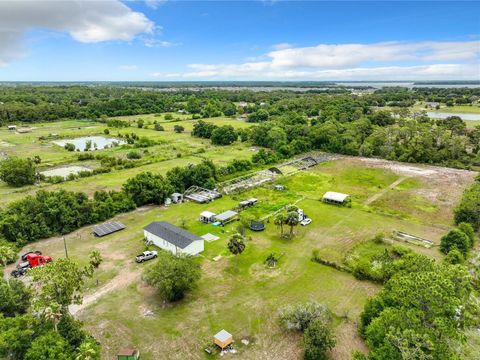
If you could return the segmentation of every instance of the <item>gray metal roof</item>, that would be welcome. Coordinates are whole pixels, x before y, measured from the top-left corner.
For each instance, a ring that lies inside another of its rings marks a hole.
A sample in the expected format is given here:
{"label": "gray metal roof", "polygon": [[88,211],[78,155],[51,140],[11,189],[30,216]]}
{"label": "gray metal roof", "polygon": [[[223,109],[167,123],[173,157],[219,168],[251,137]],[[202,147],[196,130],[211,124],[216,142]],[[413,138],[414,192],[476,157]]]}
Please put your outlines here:
{"label": "gray metal roof", "polygon": [[237,212],[230,210],[228,210],[224,212],[215,216],[215,220],[220,221],[224,221],[229,219],[232,218],[238,214]]}
{"label": "gray metal roof", "polygon": [[174,225],[163,221],[159,222],[153,222],[144,228],[144,230],[163,239],[176,246],[183,249],[195,241],[204,239],[187,231]]}

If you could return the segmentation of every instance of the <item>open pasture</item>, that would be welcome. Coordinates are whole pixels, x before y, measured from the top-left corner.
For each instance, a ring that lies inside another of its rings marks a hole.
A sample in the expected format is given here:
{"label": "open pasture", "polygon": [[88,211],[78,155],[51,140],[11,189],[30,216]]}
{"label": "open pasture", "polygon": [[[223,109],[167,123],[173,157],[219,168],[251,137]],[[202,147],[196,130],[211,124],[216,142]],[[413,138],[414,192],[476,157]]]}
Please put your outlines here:
{"label": "open pasture", "polygon": [[[93,150],[93,154],[103,154],[114,157],[125,159],[130,151],[134,150],[140,153],[142,157],[139,161],[139,166],[128,169],[123,169],[53,185],[45,182],[32,186],[28,186],[19,189],[7,186],[4,182],[0,182],[0,206],[41,189],[48,190],[62,189],[74,191],[85,191],[90,195],[99,190],[114,190],[120,188],[126,179],[144,171],[150,171],[162,174],[176,166],[184,166],[197,163],[204,159],[210,159],[221,167],[234,159],[247,159],[251,157],[252,153],[246,144],[238,142],[228,147],[216,146],[211,144],[209,140],[192,137],[190,133],[194,121],[190,120],[165,123],[165,131],[153,131],[153,125],[149,125],[145,128],[140,128],[133,126],[126,128],[108,128],[106,124],[88,121],[73,120],[34,125],[31,132],[21,134],[4,128],[0,129],[0,154],[23,157],[32,157],[38,154],[42,161],[38,167],[40,171],[46,171],[67,166],[86,166],[91,169],[100,167],[100,160],[78,161],[78,156],[81,152],[67,150],[52,142],[60,139],[65,141],[70,139],[88,136],[100,136],[121,139],[120,135],[124,135],[134,133],[140,137],[144,137],[154,141],[154,145],[144,148],[137,148],[133,145],[126,145],[100,150]],[[205,119],[222,125],[227,124],[233,124],[237,127],[251,126],[245,122],[228,118]],[[172,129],[176,124],[184,126],[186,132],[178,134]],[[109,136],[104,134],[106,127],[110,132]],[[146,117],[155,117],[153,114]]]}
{"label": "open pasture", "polygon": [[[104,358],[112,358],[118,349],[125,346],[134,346],[141,349],[143,359],[202,359],[206,357],[203,348],[211,342],[212,335],[224,328],[233,334],[242,359],[293,359],[301,357],[301,338],[281,329],[277,321],[278,308],[284,305],[314,300],[327,305],[334,313],[337,345],[331,354],[334,359],[350,359],[351,349],[366,350],[357,332],[359,315],[367,298],[378,292],[379,286],[370,282],[356,280],[352,275],[311,261],[312,251],[317,249],[324,259],[341,263],[353,251],[364,251],[367,255],[378,248],[358,247],[380,232],[403,231],[432,240],[436,245],[452,220],[446,215],[456,205],[455,192],[446,200],[447,187],[434,186],[446,175],[438,168],[409,165],[406,169],[393,162],[377,162],[345,157],[278,180],[287,189],[278,192],[269,184],[238,194],[225,196],[209,204],[184,203],[167,207],[145,207],[114,218],[126,225],[126,229],[103,238],[96,238],[91,235],[92,226],[86,227],[66,236],[69,255],[85,265],[90,250],[98,249],[105,260],[98,270],[100,283],[98,289],[91,280],[82,306],[75,308],[75,313],[102,344]],[[151,222],[160,220],[171,222],[201,236],[209,232],[220,237],[217,241],[205,242],[205,252],[198,257],[203,275],[198,287],[183,300],[174,304],[165,304],[141,280],[142,268],[150,264],[134,264],[134,256],[144,249],[142,228]],[[279,229],[270,217],[264,232],[256,233],[247,230],[246,252],[238,256],[238,271],[234,270],[236,261],[226,249],[227,237],[236,232],[239,222],[234,222],[222,228],[200,223],[197,217],[205,209],[217,213],[235,207],[240,200],[256,197],[259,203],[241,213],[241,218],[263,218],[289,204],[296,203],[313,221],[309,226],[296,226],[294,239],[281,238]],[[64,256],[63,239],[56,236],[26,247],[40,249],[56,258]],[[352,208],[324,204],[320,200],[325,191],[344,192],[352,196]],[[450,178],[456,180],[459,193],[473,180],[473,172],[453,172]],[[270,270],[264,264],[266,257],[272,252],[281,255],[279,266]],[[440,255],[436,246],[428,249],[407,245],[413,249],[436,258]],[[430,205],[409,210],[409,206],[418,202],[417,196]],[[247,335],[251,340],[251,345],[243,346],[239,340]],[[434,215],[441,219],[437,222],[431,221]],[[220,255],[220,261],[212,260]]]}

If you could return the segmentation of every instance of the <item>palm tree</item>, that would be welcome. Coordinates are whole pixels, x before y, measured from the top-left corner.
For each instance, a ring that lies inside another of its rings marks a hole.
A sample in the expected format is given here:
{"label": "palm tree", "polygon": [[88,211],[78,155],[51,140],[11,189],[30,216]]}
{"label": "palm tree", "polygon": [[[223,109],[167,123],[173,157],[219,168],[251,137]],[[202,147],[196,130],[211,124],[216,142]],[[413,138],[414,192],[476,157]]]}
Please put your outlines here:
{"label": "palm tree", "polygon": [[92,341],[85,341],[78,347],[77,351],[78,355],[76,356],[75,360],[93,360],[98,359],[98,354]]}
{"label": "palm tree", "polygon": [[285,223],[290,226],[290,238],[294,237],[293,236],[293,228],[299,224],[298,213],[297,211],[291,211],[287,214],[286,218]]}
{"label": "palm tree", "polygon": [[55,303],[51,303],[48,307],[44,309],[44,315],[46,319],[51,321],[53,322],[55,331],[59,331],[57,329],[58,322],[59,323],[62,316],[61,307],[59,304],[54,302]]}
{"label": "palm tree", "polygon": [[[91,267],[95,270],[97,270],[103,259],[99,251],[97,250],[93,250],[89,255],[89,263]],[[96,275],[96,285],[98,286],[99,281],[98,278],[98,273],[99,272],[95,271]]]}
{"label": "palm tree", "polygon": [[238,272],[238,258],[237,256],[241,254],[245,249],[246,246],[244,242],[244,237],[241,235],[237,233],[237,234],[232,235],[229,240],[229,242],[227,246],[230,253],[234,255],[235,257],[236,269]]}
{"label": "palm tree", "polygon": [[283,225],[285,224],[286,216],[282,213],[280,213],[276,215],[274,221],[275,225],[279,226],[281,231],[281,237],[283,237]]}

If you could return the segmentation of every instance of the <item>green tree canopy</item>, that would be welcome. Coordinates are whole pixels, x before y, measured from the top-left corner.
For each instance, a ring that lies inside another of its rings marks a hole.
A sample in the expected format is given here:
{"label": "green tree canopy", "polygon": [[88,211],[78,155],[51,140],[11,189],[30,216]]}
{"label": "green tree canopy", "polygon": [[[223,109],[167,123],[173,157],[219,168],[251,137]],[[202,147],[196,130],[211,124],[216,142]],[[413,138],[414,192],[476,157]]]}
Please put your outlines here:
{"label": "green tree canopy", "polygon": [[143,278],[149,285],[154,287],[162,298],[168,301],[176,301],[182,299],[188,291],[192,290],[201,276],[200,266],[193,258],[185,256],[177,256],[165,251],[161,251],[158,255],[157,261],[151,266],[146,268],[143,274]]}
{"label": "green tree canopy", "polygon": [[123,189],[127,194],[131,196],[137,206],[141,206],[147,204],[162,204],[165,200],[173,191],[173,189],[168,181],[164,179],[161,175],[154,174],[150,172],[143,172],[128,180],[123,184]]}
{"label": "green tree canopy", "polygon": [[35,163],[30,159],[24,159],[17,157],[10,157],[0,162],[0,179],[7,183],[8,185],[18,187],[34,184],[37,178],[36,167]]}
{"label": "green tree canopy", "polygon": [[319,320],[315,320],[310,323],[306,330],[304,334],[304,338],[305,360],[323,360],[328,358],[326,353],[335,346],[336,342],[335,338],[329,326],[328,326],[323,322]]}

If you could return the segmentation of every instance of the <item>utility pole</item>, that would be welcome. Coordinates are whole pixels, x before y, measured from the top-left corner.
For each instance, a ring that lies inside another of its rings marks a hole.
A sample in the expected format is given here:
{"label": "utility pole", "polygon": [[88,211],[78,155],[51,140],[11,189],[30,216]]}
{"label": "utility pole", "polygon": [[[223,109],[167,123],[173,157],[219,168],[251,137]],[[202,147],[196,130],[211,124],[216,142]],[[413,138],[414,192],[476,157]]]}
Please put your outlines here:
{"label": "utility pole", "polygon": [[68,260],[68,252],[66,242],[65,236],[63,236],[64,247],[65,251],[65,255]]}

